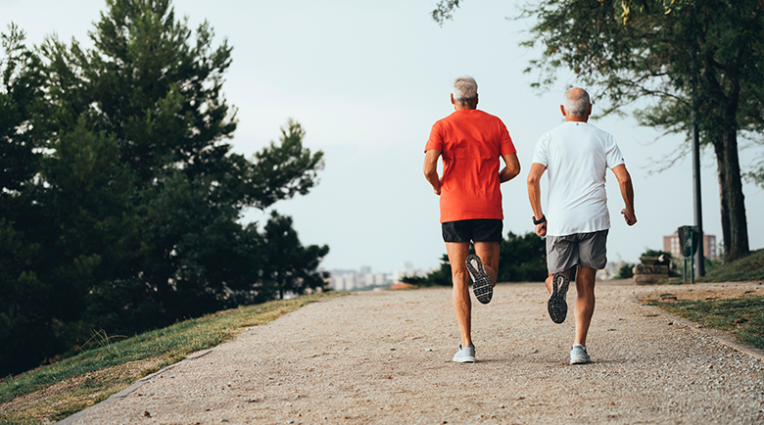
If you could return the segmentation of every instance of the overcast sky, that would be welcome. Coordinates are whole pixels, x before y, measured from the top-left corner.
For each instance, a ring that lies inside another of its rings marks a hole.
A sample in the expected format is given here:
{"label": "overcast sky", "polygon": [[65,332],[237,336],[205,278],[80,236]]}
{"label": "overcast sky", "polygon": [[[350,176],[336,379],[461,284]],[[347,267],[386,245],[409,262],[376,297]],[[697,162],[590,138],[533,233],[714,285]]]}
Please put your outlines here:
{"label": "overcast sky", "polygon": [[[523,170],[518,178],[502,185],[505,230],[520,234],[533,230],[525,182],[535,144],[542,134],[562,122],[558,104],[566,86],[578,84],[563,73],[557,83],[542,95],[529,87],[536,75],[522,73],[530,60],[539,56],[539,51],[518,47],[531,23],[505,19],[517,15],[517,2],[493,0],[467,0],[452,20],[439,27],[429,16],[437,0],[352,1],[348,0],[215,0],[177,0],[174,4],[177,16],[187,16],[192,29],[206,19],[214,29],[219,42],[224,36],[233,47],[233,62],[223,87],[229,103],[238,107],[239,127],[232,142],[237,152],[250,155],[278,137],[280,128],[291,117],[301,122],[307,132],[306,147],[325,152],[326,167],[320,174],[320,183],[309,195],[275,204],[275,210],[292,216],[303,244],[329,244],[330,252],[321,266],[328,269],[355,269],[367,264],[375,271],[390,272],[407,261],[422,269],[435,267],[445,250],[440,231],[438,201],[422,174],[423,149],[433,123],[454,111],[448,99],[453,78],[471,74],[479,83],[480,109],[500,117],[510,130]],[[607,187],[612,227],[608,247],[609,259],[635,261],[646,248],[662,249],[662,236],[693,220],[690,158],[659,174],[659,165],[681,144],[683,136],[660,137],[658,130],[638,127],[633,118],[610,117],[592,123],[615,135],[634,181],[638,225],[628,228],[619,213],[623,205],[615,177],[609,172]],[[39,45],[46,35],[56,34],[63,40],[75,39],[90,47],[87,32],[105,8],[104,0],[0,0],[0,32],[12,21],[27,32],[29,44]],[[710,150],[703,153],[702,186],[704,229],[721,240],[718,186],[714,156]],[[744,184],[751,249],[764,247],[764,191],[752,185]],[[761,148],[740,152],[744,168],[763,152]],[[251,209],[242,220],[264,222],[267,214]]]}

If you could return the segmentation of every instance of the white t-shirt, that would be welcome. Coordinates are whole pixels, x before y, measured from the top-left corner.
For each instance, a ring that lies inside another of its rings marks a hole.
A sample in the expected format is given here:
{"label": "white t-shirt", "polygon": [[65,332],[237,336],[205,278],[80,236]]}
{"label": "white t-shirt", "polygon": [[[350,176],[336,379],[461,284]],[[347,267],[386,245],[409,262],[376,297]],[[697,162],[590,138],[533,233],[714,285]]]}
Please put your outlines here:
{"label": "white t-shirt", "polygon": [[563,236],[578,233],[586,233],[609,229],[610,225],[605,187],[606,171],[624,163],[623,157],[612,135],[590,124],[581,122],[566,122],[541,136],[534,151],[533,162],[546,166],[549,184],[547,213],[547,234],[551,236]]}

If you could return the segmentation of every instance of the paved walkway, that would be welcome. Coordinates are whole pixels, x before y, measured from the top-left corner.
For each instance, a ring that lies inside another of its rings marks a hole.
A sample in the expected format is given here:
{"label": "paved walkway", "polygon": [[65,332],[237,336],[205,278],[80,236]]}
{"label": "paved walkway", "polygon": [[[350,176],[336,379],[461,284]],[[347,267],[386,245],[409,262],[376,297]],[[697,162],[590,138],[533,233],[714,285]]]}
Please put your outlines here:
{"label": "paved walkway", "polygon": [[[264,326],[252,328],[204,356],[184,362],[156,376],[118,401],[93,407],[77,418],[76,424],[446,424],[637,424],[764,423],[764,367],[758,359],[730,348],[691,326],[676,322],[636,302],[636,294],[657,288],[600,285],[597,290],[598,301],[588,343],[594,364],[570,366],[568,354],[574,333],[572,311],[563,325],[554,325],[546,314],[545,291],[541,284],[498,285],[492,303],[486,306],[475,304],[473,322],[478,364],[457,364],[450,361],[459,341],[448,288],[360,293],[313,304]],[[574,290],[567,295],[569,303],[574,300]]]}

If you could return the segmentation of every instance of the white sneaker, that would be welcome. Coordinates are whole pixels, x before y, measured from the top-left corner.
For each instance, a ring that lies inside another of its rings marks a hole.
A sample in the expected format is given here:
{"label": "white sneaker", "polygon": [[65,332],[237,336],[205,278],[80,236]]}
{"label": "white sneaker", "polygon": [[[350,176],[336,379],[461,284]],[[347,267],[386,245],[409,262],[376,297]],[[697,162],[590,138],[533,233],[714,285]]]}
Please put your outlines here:
{"label": "white sneaker", "polygon": [[579,344],[575,344],[571,349],[570,354],[570,359],[571,357],[570,363],[571,365],[576,364],[584,364],[591,363],[591,360],[586,348]]}
{"label": "white sneaker", "polygon": [[459,351],[454,355],[453,360],[454,362],[467,363],[476,363],[475,354],[475,348],[472,344],[463,348],[461,344],[459,346]]}

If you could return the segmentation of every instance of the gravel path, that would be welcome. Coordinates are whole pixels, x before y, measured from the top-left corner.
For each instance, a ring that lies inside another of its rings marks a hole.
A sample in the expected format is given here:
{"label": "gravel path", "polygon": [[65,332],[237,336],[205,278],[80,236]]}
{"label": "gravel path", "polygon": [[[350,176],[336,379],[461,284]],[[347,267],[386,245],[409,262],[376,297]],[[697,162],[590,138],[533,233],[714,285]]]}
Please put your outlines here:
{"label": "gravel path", "polygon": [[[572,308],[565,323],[555,326],[547,316],[545,291],[542,284],[498,285],[492,302],[486,306],[473,303],[473,332],[479,363],[461,365],[450,361],[459,341],[448,288],[360,293],[313,304],[264,326],[252,328],[204,356],[180,364],[154,377],[121,400],[87,409],[75,424],[420,424],[580,424],[637,424],[764,423],[764,367],[758,359],[731,349],[693,327],[674,322],[637,302],[637,296],[656,288],[601,284],[597,290],[598,302],[589,337],[589,350],[594,364],[569,366],[569,353],[574,331]],[[568,294],[569,305],[574,299],[575,289]]]}

